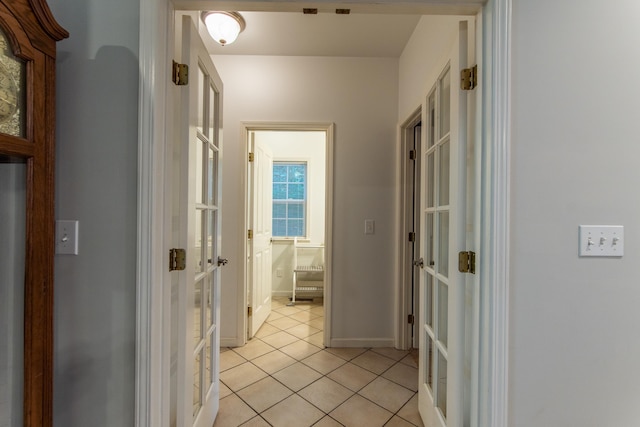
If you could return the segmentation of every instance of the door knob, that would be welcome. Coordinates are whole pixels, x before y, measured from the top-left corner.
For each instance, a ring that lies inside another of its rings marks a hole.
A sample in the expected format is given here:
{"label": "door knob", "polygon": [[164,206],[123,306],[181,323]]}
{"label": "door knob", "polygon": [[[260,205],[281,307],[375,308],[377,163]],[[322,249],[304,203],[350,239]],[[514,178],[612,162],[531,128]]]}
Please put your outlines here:
{"label": "door knob", "polygon": [[226,266],[224,265],[228,264],[228,259],[223,258],[219,257],[218,258],[218,266]]}

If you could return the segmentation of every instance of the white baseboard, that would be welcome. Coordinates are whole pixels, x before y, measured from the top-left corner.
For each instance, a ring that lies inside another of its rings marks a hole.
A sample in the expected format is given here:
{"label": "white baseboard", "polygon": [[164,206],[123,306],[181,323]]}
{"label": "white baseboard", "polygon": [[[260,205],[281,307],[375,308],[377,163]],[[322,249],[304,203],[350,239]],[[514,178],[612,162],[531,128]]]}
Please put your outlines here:
{"label": "white baseboard", "polygon": [[243,343],[239,343],[239,340],[236,338],[222,338],[221,336],[220,341],[220,347],[239,347],[243,345],[245,344]]}
{"label": "white baseboard", "polygon": [[394,347],[394,342],[395,342],[393,338],[335,338],[331,340],[331,347],[339,347],[362,348],[373,347],[377,348],[386,347]]}
{"label": "white baseboard", "polygon": [[277,290],[272,290],[272,297],[291,297],[292,291],[290,290],[283,290],[275,291]]}

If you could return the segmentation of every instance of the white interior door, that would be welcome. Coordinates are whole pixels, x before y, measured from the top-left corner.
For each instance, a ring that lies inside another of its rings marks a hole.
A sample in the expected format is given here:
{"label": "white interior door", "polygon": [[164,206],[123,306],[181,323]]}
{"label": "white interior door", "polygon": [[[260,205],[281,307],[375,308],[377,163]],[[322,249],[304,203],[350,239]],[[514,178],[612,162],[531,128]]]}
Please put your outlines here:
{"label": "white interior door", "polygon": [[181,272],[179,282],[179,302],[178,323],[179,327],[178,382],[178,403],[177,426],[212,427],[219,404],[219,356],[220,268],[227,261],[220,259],[221,241],[220,211],[221,195],[220,174],[221,148],[220,133],[222,98],[222,83],[190,17],[186,16],[182,22],[182,62],[189,65],[189,85],[183,88],[182,97],[180,189],[180,228],[181,244],[186,250],[186,269]]}
{"label": "white interior door", "polygon": [[465,297],[465,276],[458,271],[458,252],[466,249],[466,237],[467,157],[467,122],[466,93],[460,90],[459,79],[460,71],[467,63],[467,22],[463,21],[456,36],[448,60],[426,100],[424,123],[424,140],[421,186],[421,244],[420,252],[423,262],[420,273],[419,354],[419,410],[425,426],[463,427],[468,419],[469,406],[465,399],[465,389],[469,390],[469,375],[465,374],[465,352],[475,351],[465,347],[465,314],[470,306]]}
{"label": "white interior door", "polygon": [[251,284],[249,293],[251,312],[249,320],[249,337],[253,337],[269,315],[271,311],[272,281],[272,215],[273,173],[273,154],[268,146],[260,142],[255,132],[251,132],[251,150],[254,159],[250,163],[251,185],[251,215],[250,222],[253,236],[249,241],[250,248],[249,275]]}

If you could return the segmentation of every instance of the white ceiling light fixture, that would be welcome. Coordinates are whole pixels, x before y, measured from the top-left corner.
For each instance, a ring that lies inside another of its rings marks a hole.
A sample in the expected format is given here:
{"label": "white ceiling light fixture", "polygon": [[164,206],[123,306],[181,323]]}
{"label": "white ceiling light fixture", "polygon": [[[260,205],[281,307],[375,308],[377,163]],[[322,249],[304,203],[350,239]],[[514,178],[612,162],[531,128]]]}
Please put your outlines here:
{"label": "white ceiling light fixture", "polygon": [[202,12],[202,19],[206,26],[211,37],[218,43],[223,46],[233,43],[241,32],[245,29],[246,25],[244,18],[238,12],[212,11]]}

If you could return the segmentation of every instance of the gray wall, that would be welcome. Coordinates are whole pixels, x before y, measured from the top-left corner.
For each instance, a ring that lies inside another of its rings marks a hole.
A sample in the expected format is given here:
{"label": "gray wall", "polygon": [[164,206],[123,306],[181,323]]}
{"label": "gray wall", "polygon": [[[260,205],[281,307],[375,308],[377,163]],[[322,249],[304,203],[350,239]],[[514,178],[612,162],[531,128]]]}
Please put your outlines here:
{"label": "gray wall", "polygon": [[[640,339],[640,276],[637,265],[640,254],[640,223],[638,117],[640,109],[640,81],[634,75],[640,64],[638,52],[640,4],[634,0],[601,1],[591,0],[513,0],[513,116],[511,233],[510,366],[510,425],[516,427],[616,426],[629,427],[640,425]],[[620,259],[578,258],[578,224],[620,224],[625,226],[625,256]]]}
{"label": "gray wall", "polygon": [[58,44],[57,77],[56,219],[79,219],[79,256],[57,255],[55,262],[54,425],[61,427],[131,426],[134,421],[134,392],[135,316],[137,137],[139,0],[49,0],[55,18],[70,32],[70,38]]}

